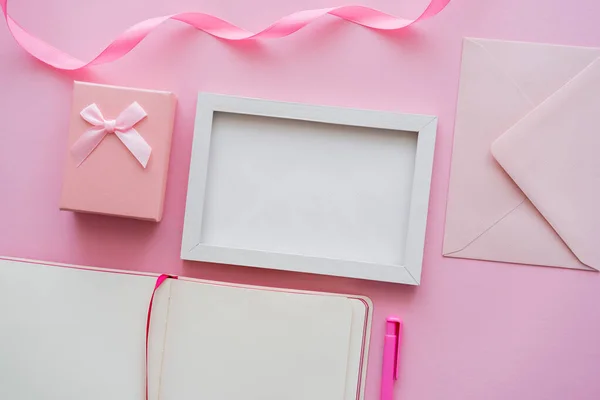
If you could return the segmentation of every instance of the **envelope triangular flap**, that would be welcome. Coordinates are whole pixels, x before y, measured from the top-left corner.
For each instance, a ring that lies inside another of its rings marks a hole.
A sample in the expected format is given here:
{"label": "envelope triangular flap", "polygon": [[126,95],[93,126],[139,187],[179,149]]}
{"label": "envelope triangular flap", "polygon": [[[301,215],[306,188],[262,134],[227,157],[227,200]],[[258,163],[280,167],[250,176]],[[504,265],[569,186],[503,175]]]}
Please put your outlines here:
{"label": "envelope triangular flap", "polygon": [[597,122],[600,109],[600,59],[597,59],[580,73],[498,139],[492,145],[493,155],[581,262],[595,269],[600,269],[600,250],[598,246],[600,234],[600,158],[597,154],[600,149],[600,129]]}
{"label": "envelope triangular flap", "polygon": [[547,98],[580,72],[600,55],[600,49],[596,48],[553,45],[538,43],[515,42],[484,39],[464,39],[482,46],[489,55],[507,74],[534,105],[537,105]]}

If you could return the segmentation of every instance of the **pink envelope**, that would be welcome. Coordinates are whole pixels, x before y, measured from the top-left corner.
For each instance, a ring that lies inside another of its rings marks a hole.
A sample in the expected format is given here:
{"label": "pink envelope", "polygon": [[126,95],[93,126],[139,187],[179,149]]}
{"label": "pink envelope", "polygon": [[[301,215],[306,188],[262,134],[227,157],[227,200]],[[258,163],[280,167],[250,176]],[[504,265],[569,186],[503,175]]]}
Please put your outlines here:
{"label": "pink envelope", "polygon": [[600,247],[595,242],[600,235],[600,131],[595,121],[600,109],[600,49],[474,39],[465,39],[464,45],[443,253],[445,256],[590,270],[600,270]]}

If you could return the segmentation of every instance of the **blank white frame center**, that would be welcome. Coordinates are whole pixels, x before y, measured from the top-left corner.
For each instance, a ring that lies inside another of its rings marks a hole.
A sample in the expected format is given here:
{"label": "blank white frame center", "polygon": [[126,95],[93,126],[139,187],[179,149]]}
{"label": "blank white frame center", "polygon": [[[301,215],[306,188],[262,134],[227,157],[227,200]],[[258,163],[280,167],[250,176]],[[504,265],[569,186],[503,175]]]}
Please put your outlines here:
{"label": "blank white frame center", "polygon": [[198,99],[181,254],[184,259],[419,285],[421,273],[437,121],[437,117],[287,103],[201,93]]}

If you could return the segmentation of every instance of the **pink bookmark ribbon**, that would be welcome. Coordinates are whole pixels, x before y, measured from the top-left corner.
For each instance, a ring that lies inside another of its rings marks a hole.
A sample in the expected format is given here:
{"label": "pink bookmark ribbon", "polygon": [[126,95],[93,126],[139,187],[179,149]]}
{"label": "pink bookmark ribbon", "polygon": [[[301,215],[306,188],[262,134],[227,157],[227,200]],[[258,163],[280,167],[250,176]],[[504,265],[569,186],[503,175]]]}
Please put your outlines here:
{"label": "pink bookmark ribbon", "polygon": [[126,30],[115,39],[103,50],[90,61],[82,61],[54,47],[35,36],[31,34],[17,23],[8,13],[7,0],[0,0],[1,7],[10,32],[19,45],[30,54],[39,60],[55,68],[63,70],[76,70],[89,66],[107,63],[117,60],[124,56],[134,48],[152,31],[167,20],[177,20],[192,26],[220,39],[231,41],[273,38],[280,38],[290,35],[316,20],[325,15],[331,15],[374,30],[386,30],[391,31],[403,29],[420,21],[438,14],[447,6],[450,0],[432,0],[420,16],[415,19],[408,19],[396,17],[365,6],[345,6],[299,11],[283,17],[266,28],[256,33],[249,32],[230,23],[212,15],[198,12],[188,12],[147,19],[132,26]]}
{"label": "pink bookmark ribbon", "polygon": [[89,129],[75,142],[71,148],[71,152],[75,158],[79,167],[101,142],[107,134],[114,133],[144,168],[146,168],[151,152],[151,147],[137,131],[133,127],[144,118],[147,116],[145,111],[136,101],[121,112],[115,120],[108,120],[104,118],[99,108],[95,103],[88,106],[83,109],[80,114],[82,118],[93,126]]}
{"label": "pink bookmark ribbon", "polygon": [[149,389],[148,368],[149,339],[150,328],[151,314],[155,295],[159,287],[168,279],[178,279],[177,276],[162,274],[157,279],[149,303],[146,325],[146,330],[145,353],[145,400],[148,400]]}

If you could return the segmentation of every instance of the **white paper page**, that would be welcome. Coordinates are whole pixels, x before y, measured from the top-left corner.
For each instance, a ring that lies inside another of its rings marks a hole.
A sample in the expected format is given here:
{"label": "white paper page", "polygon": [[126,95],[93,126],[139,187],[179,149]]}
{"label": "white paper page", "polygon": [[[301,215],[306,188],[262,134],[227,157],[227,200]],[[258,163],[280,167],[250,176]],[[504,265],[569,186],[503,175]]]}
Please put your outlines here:
{"label": "white paper page", "polygon": [[[84,270],[4,260],[0,260],[0,399],[13,400],[139,400],[144,399],[145,329],[148,304],[156,279],[155,277]],[[152,316],[150,354],[152,383],[158,380],[161,350],[164,334],[167,301],[170,282],[166,282],[157,294]]]}
{"label": "white paper page", "polygon": [[224,400],[234,399],[257,400],[345,400],[353,308],[350,301],[345,297],[298,294],[208,285],[181,280],[173,283],[160,388],[160,400],[176,400],[199,399]]}

